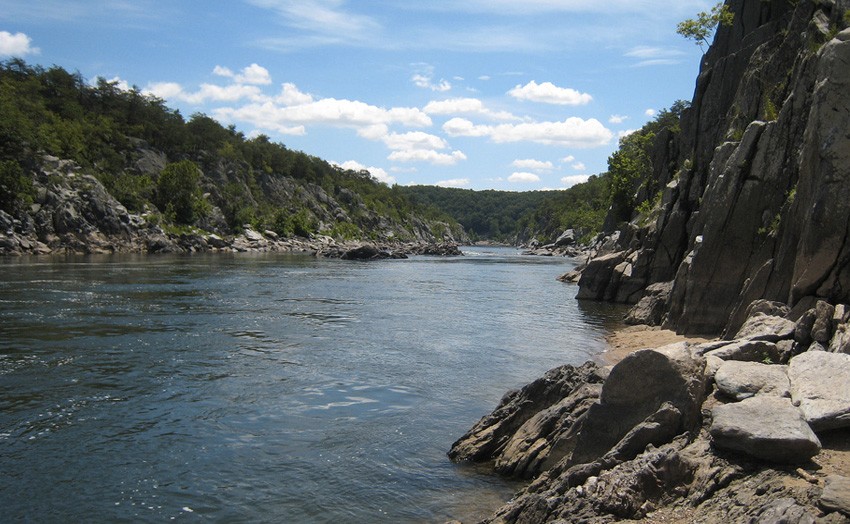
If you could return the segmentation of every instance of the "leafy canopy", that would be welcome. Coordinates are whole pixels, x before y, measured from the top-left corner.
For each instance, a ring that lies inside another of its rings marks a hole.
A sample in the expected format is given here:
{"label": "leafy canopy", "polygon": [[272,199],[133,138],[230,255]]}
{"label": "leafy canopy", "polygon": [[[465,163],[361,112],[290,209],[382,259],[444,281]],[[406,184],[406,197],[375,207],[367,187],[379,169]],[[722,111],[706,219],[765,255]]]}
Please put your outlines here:
{"label": "leafy canopy", "polygon": [[702,12],[698,13],[696,19],[688,19],[681,22],[677,25],[677,33],[686,38],[694,41],[704,53],[706,49],[710,44],[709,39],[717,28],[721,26],[731,26],[734,19],[734,15],[726,4],[718,3],[708,12]]}

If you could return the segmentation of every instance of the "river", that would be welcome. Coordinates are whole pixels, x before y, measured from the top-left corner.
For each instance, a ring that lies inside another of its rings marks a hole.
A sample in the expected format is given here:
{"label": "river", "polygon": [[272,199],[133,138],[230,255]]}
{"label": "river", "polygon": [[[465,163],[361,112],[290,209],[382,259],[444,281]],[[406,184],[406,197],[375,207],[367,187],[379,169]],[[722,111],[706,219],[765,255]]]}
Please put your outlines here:
{"label": "river", "polygon": [[273,254],[8,258],[0,261],[0,506],[4,521],[57,522],[84,521],[139,522],[436,522],[483,517],[509,498],[518,485],[471,466],[452,464],[445,456],[452,442],[492,409],[507,390],[522,386],[556,365],[581,363],[599,353],[614,316],[611,306],[576,302],[576,288],[553,280],[575,264],[564,258],[521,257],[512,249],[466,248],[463,258],[418,257],[365,263]]}

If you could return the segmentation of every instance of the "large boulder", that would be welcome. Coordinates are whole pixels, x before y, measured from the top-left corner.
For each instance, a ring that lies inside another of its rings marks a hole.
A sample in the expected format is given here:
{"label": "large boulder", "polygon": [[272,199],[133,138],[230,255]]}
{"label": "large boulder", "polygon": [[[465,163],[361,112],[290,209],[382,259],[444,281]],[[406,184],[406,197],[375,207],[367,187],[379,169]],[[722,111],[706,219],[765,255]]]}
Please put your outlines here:
{"label": "large boulder", "polygon": [[712,411],[712,419],[710,433],[715,445],[719,448],[743,453],[759,459],[782,463],[797,463],[806,462],[820,451],[821,445],[819,440],[807,423],[801,411],[791,403],[790,399],[768,396],[756,396],[740,402],[716,406]]}
{"label": "large boulder", "polygon": [[787,319],[762,313],[756,313],[749,317],[738,331],[734,338],[736,339],[759,340],[774,342],[782,340],[793,339],[795,332],[795,323]]}
{"label": "large boulder", "polygon": [[838,511],[850,517],[850,478],[837,475],[832,475],[826,479],[826,484],[819,502],[822,507],[829,511]]}
{"label": "large boulder", "polygon": [[679,411],[678,427],[672,429],[675,434],[695,431],[700,425],[700,410],[705,394],[705,360],[688,350],[686,344],[677,344],[656,350],[640,350],[629,355],[614,367],[603,386],[599,401],[588,409],[587,417],[569,461],[570,464],[590,463],[605,455],[639,424],[657,412],[667,403]]}
{"label": "large boulder", "polygon": [[788,371],[791,387],[791,399],[800,407],[807,421],[815,431],[820,431],[850,426],[850,355],[820,351],[809,351],[791,358]]}
{"label": "large boulder", "polygon": [[704,356],[712,356],[727,360],[750,361],[760,362],[769,361],[775,363],[781,361],[781,352],[775,343],[759,340],[737,340],[717,348],[709,351]]}
{"label": "large boulder", "polygon": [[[538,435],[532,434],[531,425],[539,426],[541,435],[557,431],[542,420],[551,421],[557,413],[558,420],[563,421],[565,414],[560,412],[563,405],[557,406],[581,387],[590,384],[602,384],[606,371],[590,361],[579,367],[567,365],[550,370],[542,377],[518,390],[508,392],[493,412],[484,417],[451,446],[448,456],[455,461],[482,461],[493,460],[500,456],[507,446],[514,440],[513,447],[519,447],[514,438],[520,428],[540,413],[549,410],[548,414],[542,415],[523,431],[519,439],[537,441]],[[525,455],[532,456],[526,448]],[[520,474],[528,468],[520,468]]]}
{"label": "large boulder", "polygon": [[790,385],[787,373],[787,366],[781,365],[768,365],[756,362],[734,361],[724,361],[714,375],[715,383],[719,391],[725,395],[739,401],[760,394],[767,394],[780,397],[790,397]]}

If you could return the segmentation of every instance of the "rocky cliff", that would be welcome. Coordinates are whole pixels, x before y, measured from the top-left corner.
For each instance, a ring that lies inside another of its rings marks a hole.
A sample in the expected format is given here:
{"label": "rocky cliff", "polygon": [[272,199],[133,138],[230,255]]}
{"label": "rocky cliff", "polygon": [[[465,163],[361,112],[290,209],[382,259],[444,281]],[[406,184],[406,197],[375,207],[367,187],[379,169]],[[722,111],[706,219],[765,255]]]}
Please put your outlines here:
{"label": "rocky cliff", "polygon": [[850,44],[850,0],[728,0],[735,17],[732,27],[721,27],[704,59],[690,108],[683,113],[679,133],[661,132],[656,138],[652,159],[655,181],[664,191],[647,225],[646,217],[621,225],[617,251],[591,261],[580,280],[578,297],[640,304],[631,316],[633,322],[660,321],[682,333],[735,334],[752,302],[761,298],[790,305],[793,319],[821,298],[834,304],[850,301]]}
{"label": "rocky cliff", "polygon": [[[408,254],[459,254],[455,242],[467,239],[460,226],[422,218],[413,212],[395,217],[379,213],[365,204],[360,194],[342,187],[334,195],[329,195],[321,186],[282,176],[264,176],[254,188],[282,210],[300,209],[315,226],[313,232],[285,236],[269,228],[247,224],[235,230],[227,225],[219,205],[226,205],[228,196],[220,194],[226,186],[241,182],[237,174],[240,167],[223,162],[202,174],[206,200],[212,204],[208,212],[192,227],[179,227],[164,220],[160,211],[148,203],[142,211],[132,212],[114,197],[99,179],[74,162],[46,155],[25,174],[31,180],[32,204],[18,207],[12,214],[0,209],[0,255],[51,254],[101,254],[123,252],[146,253],[183,253],[212,251],[253,252],[279,251],[308,253],[327,257],[364,259],[398,257]],[[148,149],[139,149],[130,169],[142,176],[157,176],[166,164],[165,154]],[[369,234],[365,239],[333,237],[340,224],[349,224]]]}

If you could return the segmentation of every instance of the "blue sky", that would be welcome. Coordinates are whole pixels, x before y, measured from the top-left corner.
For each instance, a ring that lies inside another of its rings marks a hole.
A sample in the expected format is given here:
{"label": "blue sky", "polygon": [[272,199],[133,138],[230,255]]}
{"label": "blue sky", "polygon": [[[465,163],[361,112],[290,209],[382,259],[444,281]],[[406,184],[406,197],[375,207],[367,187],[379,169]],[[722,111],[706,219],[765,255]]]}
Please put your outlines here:
{"label": "blue sky", "polygon": [[606,161],[622,134],[641,126],[658,110],[692,96],[701,50],[675,33],[676,23],[710,7],[713,2],[698,0],[521,0],[112,0],[0,0],[0,57],[18,56],[33,64],[58,65],[89,78],[105,77],[159,96],[187,117],[200,111],[251,136],[261,132],[288,146],[353,169],[368,168],[375,177],[392,184],[435,184],[476,189],[534,190],[568,187],[606,169]]}

